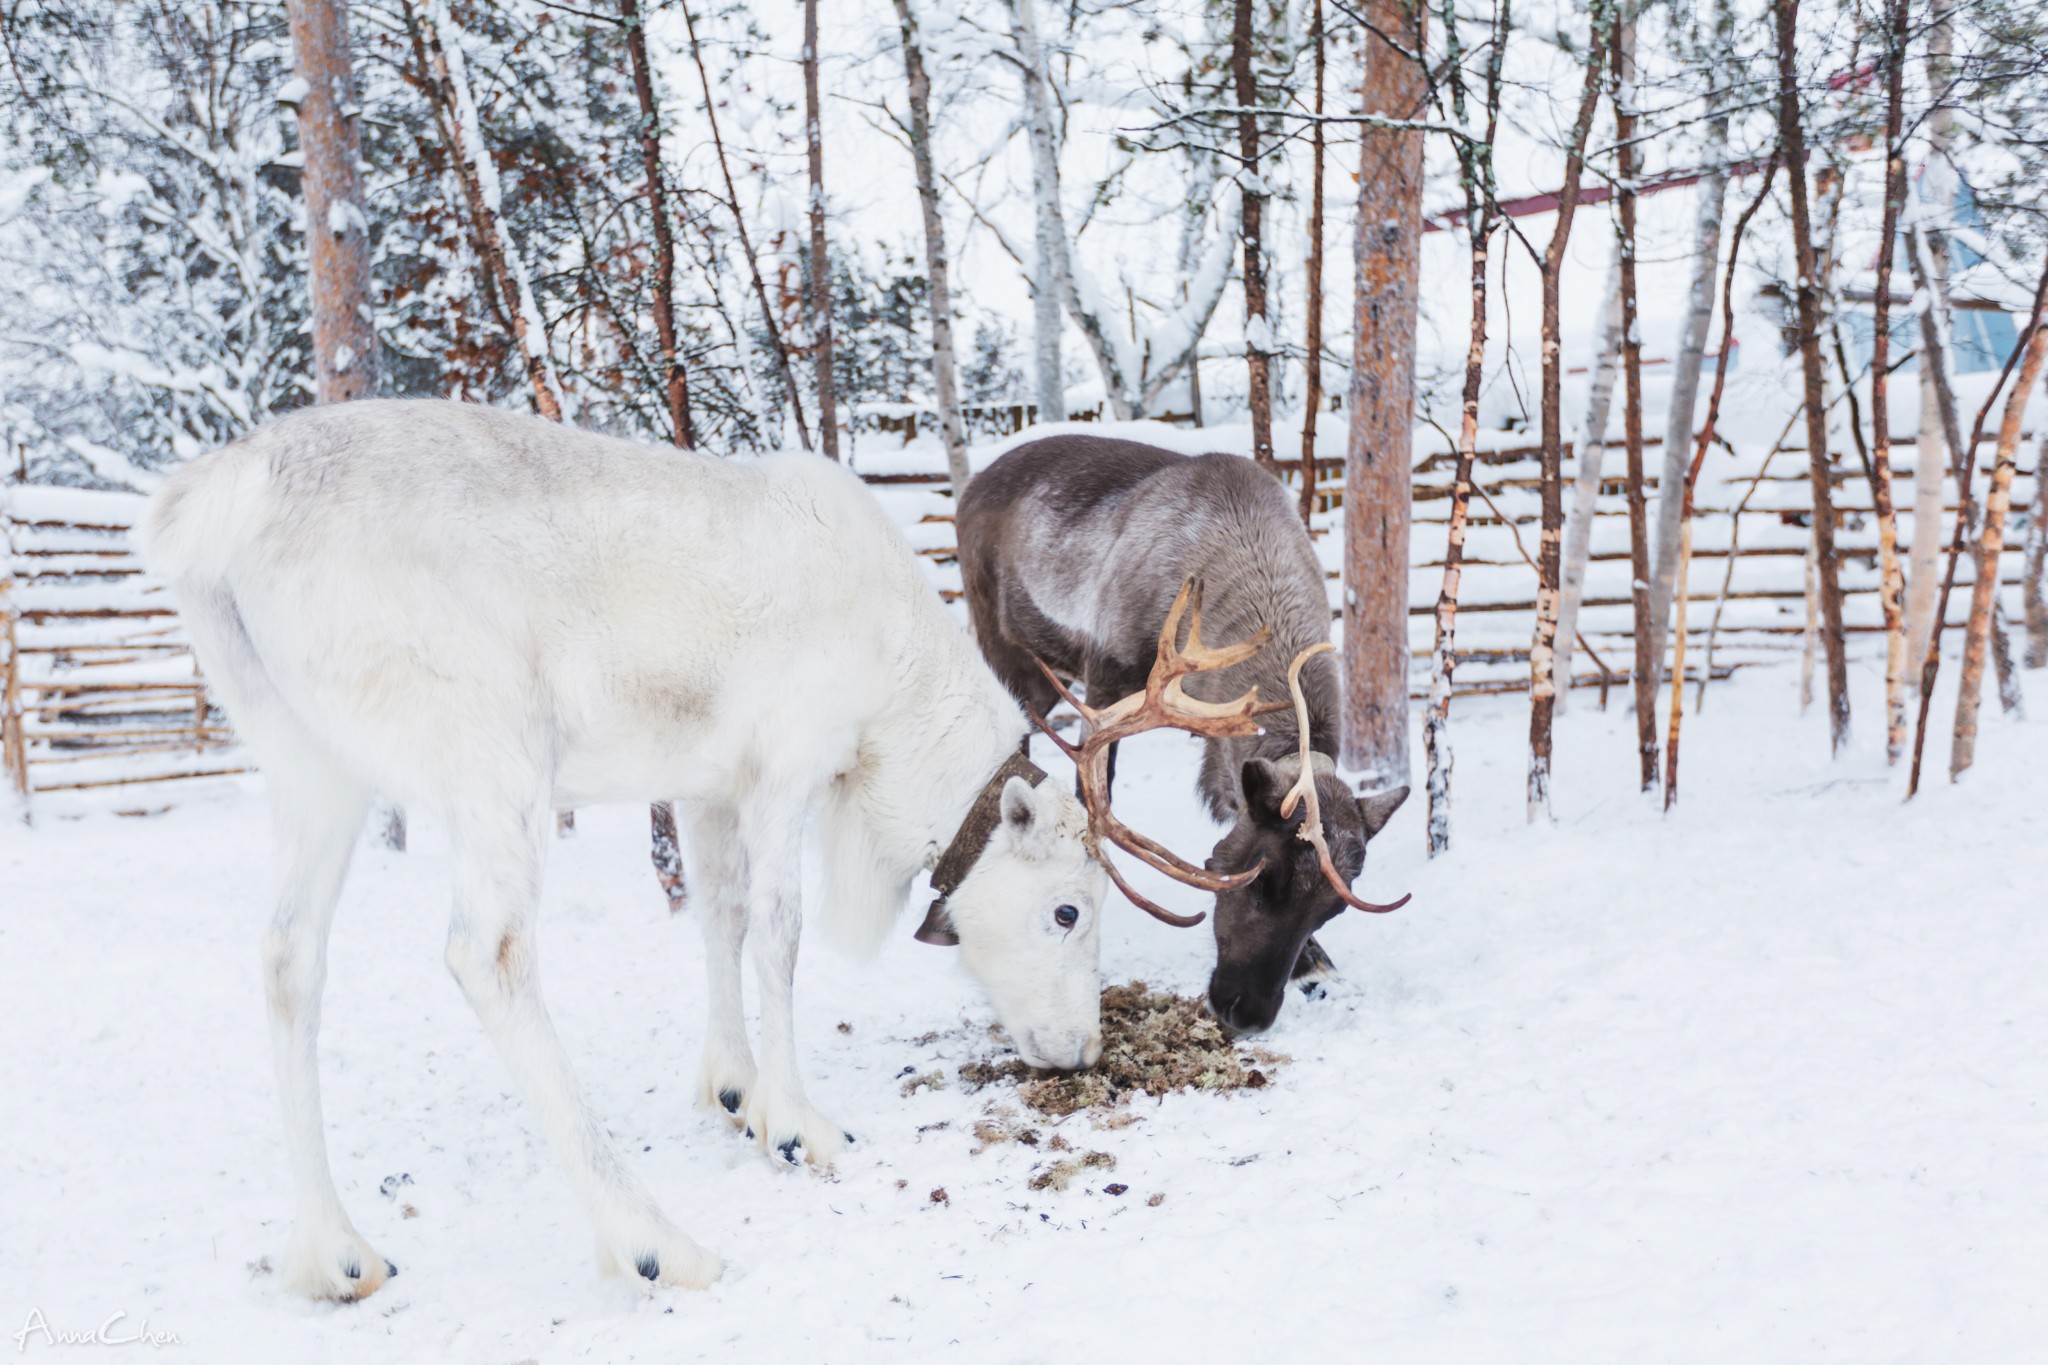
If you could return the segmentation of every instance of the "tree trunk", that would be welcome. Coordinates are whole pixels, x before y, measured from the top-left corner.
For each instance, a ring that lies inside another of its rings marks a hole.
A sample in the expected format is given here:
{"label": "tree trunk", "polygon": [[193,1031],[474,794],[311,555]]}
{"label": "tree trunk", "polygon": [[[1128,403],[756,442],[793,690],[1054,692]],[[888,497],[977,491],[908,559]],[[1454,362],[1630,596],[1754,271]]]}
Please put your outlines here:
{"label": "tree trunk", "polygon": [[1325,41],[1323,0],[1314,0],[1311,40],[1313,47],[1313,111],[1317,118],[1311,130],[1311,204],[1306,283],[1305,380],[1301,458],[1300,512],[1305,527],[1312,522],[1316,489],[1317,422],[1323,402],[1322,372],[1323,324],[1324,186],[1325,131],[1321,119],[1324,111]]}
{"label": "tree trunk", "polygon": [[909,0],[894,0],[909,91],[911,148],[917,177],[925,241],[932,331],[934,382],[941,431],[956,503],[967,487],[970,471],[957,391],[952,329],[948,260],[931,149],[930,82],[924,64],[918,25]]}
{"label": "tree trunk", "polygon": [[693,446],[686,371],[681,358],[674,309],[675,248],[662,155],[660,114],[652,79],[639,0],[619,0],[640,117],[639,139],[648,200],[648,213],[655,250],[653,316],[663,363],[665,400],[672,442],[685,449]]}
{"label": "tree trunk", "polygon": [[[360,166],[359,108],[352,66],[347,0],[289,0],[287,7],[296,78],[304,88],[296,106],[306,210],[311,330],[316,403],[334,403],[376,395],[380,382],[380,348],[374,320],[368,228]],[[406,824],[402,810],[382,809],[380,839],[392,851],[406,849]]]}
{"label": "tree trunk", "polygon": [[767,292],[737,195],[716,112],[717,100],[708,76],[688,2],[680,6],[689,40],[692,60],[699,75],[707,121],[726,192],[726,205],[733,219],[768,338],[776,357],[778,372],[785,386],[798,432],[800,446],[806,451],[812,450],[811,438],[789,350]]}
{"label": "tree trunk", "polygon": [[1453,761],[1446,729],[1455,661],[1455,629],[1468,511],[1472,487],[1487,328],[1486,314],[1488,249],[1492,223],[1489,206],[1468,182],[1474,173],[1468,166],[1467,221],[1471,234],[1470,251],[1471,318],[1456,463],[1442,582],[1436,610],[1430,693],[1425,712],[1424,736],[1427,771],[1427,846],[1431,857],[1449,850],[1450,784]]}
{"label": "tree trunk", "polygon": [[[1709,96],[1709,108],[1716,115],[1709,121],[1704,155],[1708,174],[1701,185],[1688,304],[1674,358],[1671,397],[1665,434],[1652,551],[1654,573],[1651,586],[1652,664],[1662,670],[1667,631],[1673,612],[1676,573],[1681,549],[1682,499],[1677,492],[1692,453],[1695,409],[1712,315],[1725,201],[1729,180],[1727,161],[1729,117],[1722,109],[1726,101],[1725,89],[1717,82]],[[1713,53],[1732,58],[1734,43],[1734,14],[1731,0],[1716,0]]]}
{"label": "tree trunk", "polygon": [[2035,500],[2025,541],[2023,580],[2025,619],[2028,639],[2024,665],[2030,669],[2048,668],[2048,584],[2043,581],[2048,575],[2048,429],[2044,429],[2038,442],[2035,473]]}
{"label": "tree trunk", "polygon": [[1541,380],[1541,517],[1535,621],[1532,634],[1530,747],[1527,784],[1527,812],[1530,823],[1551,816],[1552,733],[1556,693],[1554,649],[1559,616],[1561,539],[1563,531],[1560,309],[1561,269],[1579,199],[1586,143],[1597,107],[1604,56],[1609,47],[1607,27],[1617,21],[1611,2],[1593,0],[1582,97],[1568,146],[1565,173],[1553,234],[1542,259]]}
{"label": "tree trunk", "polygon": [[1064,300],[1067,294],[1065,239],[1056,138],[1035,13],[1036,0],[1006,0],[1020,66],[1026,116],[1026,130],[1032,165],[1032,193],[1035,210],[1035,243],[1032,290],[1035,337],[1034,357],[1037,398],[1041,421],[1064,421],[1067,417],[1061,350]]}
{"label": "tree trunk", "polygon": [[[1929,358],[1929,347],[1923,344],[1920,360],[1920,412],[1915,453],[1915,497],[1906,612],[1908,661],[1922,660],[1934,635],[1943,531],[1944,480],[1961,456],[1943,436],[1958,424],[1941,413],[1938,371]],[[1914,217],[1922,223],[1930,216],[1945,226],[1953,210],[1954,189],[1947,157],[1953,138],[1953,113],[1945,101],[1937,102],[1926,118],[1928,152],[1917,197],[1921,200]],[[1946,328],[1948,251],[1945,231],[1927,232],[1932,258],[1931,281],[1919,279],[1924,267],[1917,248],[1910,258],[1916,277],[1916,287],[1929,291],[1921,322],[1923,341]],[[1931,0],[1927,38],[1927,80],[1932,91],[1947,92],[1951,75],[1953,0]]]}
{"label": "tree trunk", "polygon": [[[647,188],[648,212],[655,249],[653,316],[662,357],[665,400],[671,439],[680,449],[693,447],[686,372],[681,357],[674,311],[675,250],[661,146],[661,122],[638,0],[620,0],[621,14],[639,113],[639,142]],[[672,914],[680,910],[686,901],[686,884],[672,803],[657,802],[650,804],[650,859]]]}
{"label": "tree trunk", "polygon": [[[1556,703],[1560,711],[1568,707],[1579,618],[1602,479],[1607,432],[1614,388],[1618,373],[1622,328],[1618,254],[1607,271],[1600,304],[1601,314],[1589,367],[1590,379],[1586,414],[1577,442],[1572,504],[1567,513],[1561,557],[1561,589],[1553,668],[1559,681]],[[1603,682],[1602,707],[1606,701]]]}
{"label": "tree trunk", "polygon": [[[1364,772],[1373,790],[1409,781],[1407,591],[1411,529],[1412,432],[1424,152],[1423,132],[1362,129],[1361,176],[1355,232],[1355,304],[1345,500],[1344,703],[1344,764]],[[1395,0],[1367,0],[1365,11],[1376,32],[1365,39],[1363,109],[1367,114],[1402,120],[1423,116],[1428,86],[1421,58],[1427,10]]]}
{"label": "tree trunk", "polygon": [[1788,174],[1796,267],[1799,338],[1803,374],[1812,504],[1812,525],[1822,641],[1826,658],[1832,752],[1838,754],[1848,745],[1850,717],[1846,664],[1846,648],[1834,531],[1823,364],[1820,350],[1821,296],[1808,196],[1803,117],[1797,82],[1796,29],[1799,0],[1773,0],[1777,42],[1779,130]]}
{"label": "tree trunk", "polygon": [[[1974,485],[1975,455],[1991,405],[2019,356],[2012,356],[1977,416],[1967,442],[1961,434],[1952,381],[1946,302],[1934,265],[1930,236],[1918,223],[1910,236],[1916,288],[1929,294],[1928,306],[1922,311],[1923,370],[1932,370],[1944,434],[1957,454],[1951,472],[1958,489],[1958,511],[1932,613],[1931,627],[1919,666],[1917,713],[1907,797],[1918,794],[1933,691],[1939,672],[1945,619],[1964,545],[1978,530]],[[2000,630],[1995,615],[1989,626],[1994,635]]]}
{"label": "tree trunk", "polygon": [[316,402],[340,402],[376,394],[379,380],[379,348],[373,313],[368,227],[360,168],[359,110],[352,68],[347,0],[291,0],[287,7],[293,47],[295,77],[305,88],[296,109],[303,163]]}
{"label": "tree trunk", "polygon": [[549,420],[563,421],[560,384],[555,376],[544,326],[527,278],[524,262],[502,216],[502,193],[496,166],[483,140],[481,122],[471,92],[456,28],[448,13],[446,0],[428,0],[424,36],[431,62],[437,104],[451,142],[451,159],[468,203],[477,252],[498,293],[538,411]]}
{"label": "tree trunk", "polygon": [[[1640,791],[1649,792],[1657,788],[1659,763],[1655,708],[1658,662],[1652,625],[1647,512],[1644,479],[1640,325],[1637,317],[1635,160],[1632,62],[1618,24],[1610,60],[1618,155],[1617,246],[1623,319],[1622,352],[1627,394],[1624,413],[1634,649],[1633,682],[1638,740]],[[1666,487],[1667,497],[1678,490]]]}
{"label": "tree trunk", "polygon": [[[1899,560],[1890,457],[1889,381],[1890,357],[1890,300],[1897,226],[1906,188],[1903,141],[1903,80],[1908,38],[1908,0],[1890,0],[1886,38],[1887,95],[1885,185],[1875,304],[1871,376],[1872,432],[1872,492],[1880,545],[1880,601],[1886,632],[1886,760],[1895,765],[1905,749],[1906,731],[1904,697],[1907,644],[1904,617],[1904,576]],[[1853,376],[1844,375],[1845,385],[1853,385]]]}
{"label": "tree trunk", "polygon": [[818,0],[804,0],[804,47],[802,58],[806,107],[806,135],[809,188],[810,271],[807,279],[818,407],[820,442],[824,455],[836,461],[840,458],[834,375],[834,355],[829,257],[827,247],[821,120],[818,75]]}
{"label": "tree trunk", "polygon": [[1242,265],[1241,278],[1245,302],[1245,349],[1248,371],[1248,392],[1255,462],[1270,472],[1276,467],[1271,429],[1270,342],[1267,319],[1266,277],[1262,256],[1263,209],[1266,197],[1262,168],[1258,119],[1259,95],[1253,72],[1252,0],[1235,0],[1231,63],[1235,94],[1239,109],[1237,117],[1240,169]]}
{"label": "tree trunk", "polygon": [[2034,301],[2026,350],[2003,417],[1984,513],[1962,659],[1951,761],[1952,781],[1973,765],[1984,664],[1992,630],[2005,522],[2028,399],[2048,357],[2048,326],[2044,326],[2044,310],[2048,310],[2048,270],[2044,270]]}
{"label": "tree trunk", "polygon": [[[1734,339],[1734,286],[1741,245],[1751,221],[1767,199],[1778,161],[1774,152],[1754,200],[1738,218],[1733,232],[1722,294],[1723,341],[1704,423],[1698,434],[1691,459],[1683,473],[1682,495],[1678,495],[1680,515],[1680,539],[1673,594],[1674,616],[1670,704],[1664,774],[1664,810],[1669,811],[1677,800],[1685,667],[1690,564],[1692,559],[1694,499],[1697,483],[1707,453],[1713,442],[1724,395]],[[1711,647],[1703,666],[1702,685],[1711,669]],[[1737,550],[1732,531],[1728,553],[1731,565]],[[1659,489],[1663,496],[1675,496],[1670,489]]]}

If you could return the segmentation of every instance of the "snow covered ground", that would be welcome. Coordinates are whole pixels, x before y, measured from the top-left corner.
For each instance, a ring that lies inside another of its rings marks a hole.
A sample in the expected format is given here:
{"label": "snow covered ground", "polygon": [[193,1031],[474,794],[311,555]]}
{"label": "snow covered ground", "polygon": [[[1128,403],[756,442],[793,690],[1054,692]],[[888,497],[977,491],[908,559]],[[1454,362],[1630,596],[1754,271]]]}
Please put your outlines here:
{"label": "snow covered ground", "polygon": [[[1560,724],[1557,827],[1530,830],[1520,815],[1525,703],[1506,697],[1460,707],[1454,856],[1426,863],[1416,802],[1375,845],[1363,889],[1416,900],[1396,916],[1351,916],[1324,936],[1346,975],[1322,1002],[1291,1002],[1268,1044],[1293,1057],[1264,1092],[1141,1103],[1142,1122],[1111,1132],[1072,1118],[1060,1132],[1118,1164],[1057,1194],[1027,1188],[1044,1154],[1012,1143],[979,1153],[969,1128],[996,1096],[967,1094],[952,1072],[987,1042],[988,1014],[947,954],[898,935],[876,963],[848,962],[814,936],[800,969],[799,1022],[815,1100],[863,1139],[829,1177],[778,1167],[690,1101],[702,1026],[700,942],[688,914],[670,919],[646,867],[644,810],[588,811],[553,860],[542,935],[550,1004],[600,1112],[677,1221],[732,1260],[727,1280],[701,1294],[598,1279],[583,1218],[441,962],[445,858],[435,830],[419,829],[410,855],[363,847],[336,931],[322,1051],[332,1159],[354,1221],[403,1274],[360,1306],[312,1306],[282,1295],[274,1273],[292,1207],[269,1076],[255,949],[266,903],[267,829],[255,779],[143,819],[100,813],[0,830],[0,1086],[7,1114],[0,1166],[0,1329],[89,1330],[117,1311],[179,1339],[164,1359],[271,1362],[786,1360],[1316,1357],[1395,1360],[2004,1361],[2033,1357],[2048,1328],[2048,987],[2048,724],[1988,717],[1981,766],[1958,788],[1938,779],[1909,807],[1873,755],[1878,685],[1860,669],[1858,756],[1830,763],[1820,716],[1798,719],[1792,669],[1766,669],[1719,686],[1687,731],[1684,804],[1668,819],[1631,796],[1632,721],[1582,697]],[[1169,735],[1132,745],[1119,769],[1126,818],[1192,852],[1214,837],[1192,798],[1195,744]],[[1123,906],[1104,933],[1104,975],[1200,991],[1213,953],[1207,930],[1175,931]],[[900,1096],[904,1071],[945,1070],[947,1088]]]}

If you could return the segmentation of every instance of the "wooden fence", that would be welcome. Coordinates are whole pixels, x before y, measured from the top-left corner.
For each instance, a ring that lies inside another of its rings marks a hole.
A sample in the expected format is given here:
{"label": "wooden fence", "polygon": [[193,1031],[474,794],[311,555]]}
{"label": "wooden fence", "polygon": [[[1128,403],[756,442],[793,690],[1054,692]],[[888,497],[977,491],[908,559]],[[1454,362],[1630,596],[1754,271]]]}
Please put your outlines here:
{"label": "wooden fence", "polygon": [[128,540],[142,501],[138,495],[25,485],[0,488],[0,529],[5,535],[5,558],[0,560],[0,757],[7,787],[22,804],[40,795],[155,784],[242,771],[228,727],[212,703],[162,587],[141,569]]}
{"label": "wooden fence", "polygon": [[[16,797],[170,782],[243,771],[231,734],[211,701],[161,586],[141,569],[127,538],[142,501],[137,495],[18,485],[0,491],[6,555],[0,565],[0,764]],[[1717,456],[1699,490],[1688,616],[1688,660],[1695,677],[1708,660],[1716,677],[1754,663],[1796,659],[1806,646],[1810,490],[1804,451],[1789,449],[1730,473]],[[1482,453],[1478,465],[1459,611],[1457,691],[1468,695],[1525,690],[1534,593],[1539,473],[1534,447],[1516,444]],[[1575,657],[1574,685],[1605,688],[1625,682],[1633,655],[1626,510],[1619,476],[1605,481],[1596,514],[1579,632],[1588,646]],[[1411,691],[1424,693],[1446,534],[1453,458],[1439,449],[1418,460],[1410,580]],[[1874,655],[1880,631],[1876,531],[1867,479],[1846,461],[1834,477],[1846,622],[1853,646]],[[909,534],[942,597],[957,604],[960,594],[950,492],[941,472],[865,475],[876,495]],[[1314,535],[1337,616],[1340,570],[1333,527],[1342,505],[1342,460],[1318,459]],[[2032,503],[2038,446],[2029,439],[2013,495],[2014,516],[2001,573],[2007,614],[2016,618],[2020,541]],[[1914,446],[1895,443],[1902,544],[1910,543]],[[1951,625],[1966,614],[1974,559],[1965,555],[1950,609]],[[1300,461],[1281,461],[1282,476],[1299,488]],[[1952,499],[1944,511],[1944,540],[1955,511]]]}
{"label": "wooden fence", "polygon": [[[1694,676],[1706,663],[1710,636],[1715,676],[1755,663],[1796,659],[1805,647],[1811,488],[1804,450],[1789,447],[1732,471],[1717,452],[1696,495],[1695,549],[1688,594],[1688,669]],[[1526,690],[1538,543],[1540,470],[1534,445],[1515,445],[1482,452],[1477,463],[1460,593],[1455,690],[1462,695]],[[1574,687],[1609,687],[1627,680],[1633,652],[1627,516],[1619,449],[1609,447],[1595,519],[1579,631],[1591,649],[1574,652]],[[1447,532],[1454,455],[1439,449],[1417,459],[1409,592],[1412,696],[1425,696]],[[1847,631],[1859,649],[1881,636],[1877,535],[1869,484],[1859,465],[1844,462],[1832,477]],[[943,474],[894,474],[869,478],[929,565],[934,584],[950,602],[960,598],[950,499]],[[1328,582],[1333,618],[1340,615],[1341,568],[1333,529],[1342,512],[1342,460],[1319,457],[1313,531]],[[2038,446],[2030,436],[2023,449],[2001,571],[2003,609],[2017,619],[2021,537],[2032,502]],[[1914,444],[1894,441],[1894,498],[1899,510],[1902,554],[1912,535]],[[1948,622],[1960,626],[1967,612],[1975,559],[1963,557]],[[1281,460],[1282,477],[1299,489],[1300,460]],[[1951,495],[1942,512],[1944,546],[1957,509]],[[1978,455],[1986,463],[1993,440],[1987,435]]]}

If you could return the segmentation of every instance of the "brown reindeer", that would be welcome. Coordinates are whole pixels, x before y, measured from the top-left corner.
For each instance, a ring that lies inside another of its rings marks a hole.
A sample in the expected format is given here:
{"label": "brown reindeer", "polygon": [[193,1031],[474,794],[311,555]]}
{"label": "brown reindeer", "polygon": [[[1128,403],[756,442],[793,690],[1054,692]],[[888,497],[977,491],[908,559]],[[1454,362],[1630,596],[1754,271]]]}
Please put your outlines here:
{"label": "brown reindeer", "polygon": [[[1408,788],[1357,796],[1335,774],[1339,679],[1328,645],[1330,615],[1322,570],[1282,485],[1246,460],[1225,454],[1188,457],[1129,440],[1065,434],[1019,445],[978,475],[960,501],[957,524],[963,583],[977,641],[998,677],[1040,717],[1066,693],[1060,679],[1079,681],[1087,698],[1120,698],[1143,689],[1162,643],[1160,622],[1178,612],[1178,596],[1190,579],[1206,586],[1206,623],[1217,639],[1269,638],[1267,646],[1185,680],[1189,697],[1219,703],[1256,690],[1267,698],[1295,696],[1296,706],[1268,714],[1261,730],[1208,736],[1198,787],[1213,817],[1231,825],[1207,863],[1216,874],[1260,870],[1250,882],[1217,890],[1215,928],[1218,955],[1209,997],[1218,1018],[1239,1031],[1263,1030],[1278,1016],[1290,978],[1308,985],[1331,969],[1313,933],[1345,909],[1387,910],[1354,897],[1347,886],[1362,871],[1367,843],[1402,804]],[[1115,738],[1083,750],[1098,757],[1100,791],[1082,790],[1090,805],[1106,801],[1114,772]],[[1305,807],[1318,810],[1320,845],[1310,837]]]}

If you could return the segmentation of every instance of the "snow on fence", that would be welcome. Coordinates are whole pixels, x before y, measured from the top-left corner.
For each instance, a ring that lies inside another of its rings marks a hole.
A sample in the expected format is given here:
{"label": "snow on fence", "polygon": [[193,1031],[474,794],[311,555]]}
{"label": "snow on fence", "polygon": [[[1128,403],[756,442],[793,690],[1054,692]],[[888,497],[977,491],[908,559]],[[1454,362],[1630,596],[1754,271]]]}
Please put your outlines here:
{"label": "snow on fence", "polygon": [[[0,493],[7,554],[0,566],[0,754],[8,784],[19,798],[242,772],[231,733],[211,700],[161,587],[135,561],[127,537],[142,500],[137,495],[17,485]],[[1710,655],[1715,676],[1758,662],[1797,658],[1805,643],[1810,491],[1804,450],[1787,447],[1759,466],[1726,473],[1710,465],[1699,492],[1689,613],[1688,662],[1695,678]],[[1533,608],[1539,472],[1534,446],[1508,443],[1479,456],[1459,608],[1457,692],[1468,695],[1525,690]],[[1608,687],[1624,684],[1633,655],[1626,508],[1620,474],[1605,480],[1597,510],[1579,632],[1592,649],[1575,653],[1575,686]],[[1423,696],[1446,536],[1454,456],[1436,449],[1418,460],[1410,588],[1411,689]],[[862,475],[914,544],[946,601],[960,601],[951,500],[944,473],[913,470]],[[1867,480],[1846,460],[1834,476],[1845,613],[1852,642],[1870,650],[1880,632],[1876,530]],[[1318,459],[1315,535],[1336,616],[1341,573],[1334,526],[1342,511],[1342,460]],[[2000,581],[2017,591],[2021,534],[2038,470],[2023,464],[2013,490],[2014,518]],[[1911,541],[1912,441],[1894,442],[1901,545]],[[1964,555],[1949,620],[1959,626],[1967,612],[1974,557]],[[1280,462],[1284,478],[1299,488],[1299,460]],[[1951,497],[1944,511],[1944,544],[1956,510]]]}
{"label": "snow on fence", "polygon": [[22,803],[44,794],[131,787],[242,771],[231,734],[206,689],[162,586],[143,571],[128,542],[143,501],[140,495],[27,485],[0,488],[0,528],[5,534],[5,558],[0,560],[0,765],[7,789]]}

